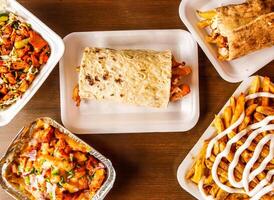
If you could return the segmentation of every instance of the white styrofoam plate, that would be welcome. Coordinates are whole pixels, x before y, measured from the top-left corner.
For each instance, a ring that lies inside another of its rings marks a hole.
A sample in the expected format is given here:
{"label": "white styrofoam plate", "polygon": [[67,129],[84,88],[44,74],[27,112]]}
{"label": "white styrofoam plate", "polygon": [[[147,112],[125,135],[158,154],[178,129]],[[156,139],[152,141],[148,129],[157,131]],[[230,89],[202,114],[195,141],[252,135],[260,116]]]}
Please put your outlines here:
{"label": "white styrofoam plate", "polygon": [[64,51],[64,44],[61,38],[48,27],[15,0],[8,0],[7,3],[7,11],[10,11],[20,16],[27,22],[31,25],[34,30],[41,34],[43,38],[47,41],[51,49],[51,54],[47,63],[43,66],[41,70],[33,82],[23,96],[17,102],[6,109],[0,112],[0,126],[3,126],[9,123],[16,115],[25,105],[29,101],[49,75],[58,62],[62,56]]}
{"label": "white styrofoam plate", "polygon": [[[204,143],[204,141],[212,137],[216,131],[216,130],[213,126],[213,120],[212,122],[192,149],[191,150],[182,162],[178,168],[177,173],[177,179],[181,187],[195,197],[200,200],[204,199],[200,193],[200,192],[197,185],[190,181],[185,178],[187,173],[193,165],[195,159],[200,152]],[[233,94],[232,96],[236,97],[243,93],[247,92],[254,78],[254,76],[252,76],[242,82]],[[226,107],[230,104],[229,99],[227,102],[221,110],[218,115],[221,115]],[[263,78],[262,76],[261,79]]]}
{"label": "white styrofoam plate", "polygon": [[247,78],[260,69],[268,63],[274,60],[274,46],[269,48],[262,49],[247,55],[231,61],[222,61],[218,60],[217,55],[217,50],[215,45],[210,44],[205,41],[205,36],[207,35],[207,31],[199,28],[196,25],[199,20],[196,14],[196,10],[206,11],[217,7],[225,5],[245,2],[247,0],[182,0],[179,10],[180,16],[183,22],[192,34],[194,38],[198,43],[209,59],[217,71],[223,79],[229,82],[239,82]]}
{"label": "white styrofoam plate", "polygon": [[[77,133],[117,133],[140,132],[162,132],[185,131],[189,130],[197,123],[199,116],[199,95],[198,72],[198,59],[197,44],[188,32],[181,30],[139,30],[137,31],[117,31],[95,32],[78,32],[67,35],[64,39],[66,49],[63,57],[60,61],[60,65],[61,117],[63,124],[69,129]],[[78,73],[75,69],[80,63],[83,51],[85,47],[105,47],[121,49],[144,49],[163,50],[170,49],[175,57],[179,61],[185,61],[187,65],[191,66],[193,71],[184,81],[189,84],[192,92],[177,103],[170,103],[167,109],[153,109],[109,102],[82,101],[80,107],[76,107],[72,99],[72,92],[78,80]]]}

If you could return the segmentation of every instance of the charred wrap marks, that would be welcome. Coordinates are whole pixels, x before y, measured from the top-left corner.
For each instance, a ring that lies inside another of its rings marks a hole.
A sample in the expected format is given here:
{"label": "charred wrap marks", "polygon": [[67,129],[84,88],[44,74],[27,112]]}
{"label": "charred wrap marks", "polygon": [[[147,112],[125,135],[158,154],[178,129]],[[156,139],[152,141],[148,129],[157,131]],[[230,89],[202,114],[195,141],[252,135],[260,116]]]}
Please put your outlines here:
{"label": "charred wrap marks", "polygon": [[171,51],[163,51],[161,52],[149,50],[119,50],[100,48],[86,48],[83,55],[79,75],[79,94],[81,99],[108,100],[142,106],[162,108],[167,107],[169,101],[171,84],[172,56]]}
{"label": "charred wrap marks", "polygon": [[201,29],[209,26],[211,30],[210,36],[206,36],[206,40],[211,43],[216,44],[218,48],[218,58],[221,60],[231,60],[263,48],[272,46],[274,43],[273,26],[273,19],[274,3],[270,0],[250,0],[241,4],[222,6],[210,11],[202,12],[197,11],[199,16],[204,19],[197,24]]}

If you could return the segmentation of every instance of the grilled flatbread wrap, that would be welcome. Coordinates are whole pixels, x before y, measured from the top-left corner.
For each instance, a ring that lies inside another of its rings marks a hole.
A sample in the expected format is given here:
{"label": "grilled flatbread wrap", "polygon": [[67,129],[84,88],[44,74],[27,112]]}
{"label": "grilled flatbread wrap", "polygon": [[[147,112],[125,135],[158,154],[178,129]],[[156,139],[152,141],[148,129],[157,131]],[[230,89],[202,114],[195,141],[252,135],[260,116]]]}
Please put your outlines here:
{"label": "grilled flatbread wrap", "polygon": [[142,106],[161,108],[167,107],[170,96],[172,59],[172,55],[169,50],[160,52],[149,50],[118,50],[103,48],[86,48],[84,51],[81,63],[79,75],[79,96],[83,99],[88,99],[101,101],[104,100],[108,100]]}
{"label": "grilled flatbread wrap", "polygon": [[228,60],[230,60],[247,54],[254,51],[262,49],[266,47],[270,47],[274,45],[274,12],[264,15],[263,15],[257,18],[253,21],[247,24],[236,29],[230,34],[229,33],[227,37],[229,53]]}
{"label": "grilled flatbread wrap", "polygon": [[223,6],[218,8],[214,9],[215,15],[210,21],[210,27],[212,30],[211,36],[212,38],[212,42],[217,44],[218,48],[218,52],[221,58],[225,60],[231,60],[247,54],[254,51],[267,47],[274,45],[274,36],[273,32],[274,26],[273,20],[274,20],[274,0],[250,0],[246,2],[241,4]]}
{"label": "grilled flatbread wrap", "polygon": [[250,0],[246,2],[241,4],[231,5],[224,6],[216,8],[216,16],[213,20],[216,24],[217,25],[220,32],[223,36],[225,36],[234,30],[246,25],[255,20],[260,16],[273,12],[274,6],[274,1],[272,0]]}

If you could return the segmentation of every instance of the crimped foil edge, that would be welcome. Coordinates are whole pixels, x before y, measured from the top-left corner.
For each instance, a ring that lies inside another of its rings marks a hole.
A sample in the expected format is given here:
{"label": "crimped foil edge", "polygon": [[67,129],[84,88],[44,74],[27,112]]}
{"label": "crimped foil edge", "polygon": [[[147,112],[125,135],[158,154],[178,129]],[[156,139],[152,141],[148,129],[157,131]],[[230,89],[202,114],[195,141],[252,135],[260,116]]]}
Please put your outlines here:
{"label": "crimped foil edge", "polygon": [[107,170],[107,177],[104,183],[101,187],[96,193],[91,200],[100,200],[104,199],[107,194],[113,186],[116,178],[116,173],[110,160],[108,159],[95,149],[79,138],[54,120],[48,117],[42,117],[36,119],[27,126],[24,127],[20,130],[12,141],[3,157],[1,158],[0,163],[0,184],[5,191],[14,198],[20,200],[26,200],[30,199],[16,188],[11,185],[5,178],[4,176],[6,169],[9,163],[13,161],[13,157],[18,154],[21,149],[26,141],[29,141],[32,137],[31,138],[32,128],[34,124],[40,119],[58,129],[63,133],[67,135],[71,138],[80,143],[84,144],[89,149],[88,153],[92,155],[100,161],[104,165]]}

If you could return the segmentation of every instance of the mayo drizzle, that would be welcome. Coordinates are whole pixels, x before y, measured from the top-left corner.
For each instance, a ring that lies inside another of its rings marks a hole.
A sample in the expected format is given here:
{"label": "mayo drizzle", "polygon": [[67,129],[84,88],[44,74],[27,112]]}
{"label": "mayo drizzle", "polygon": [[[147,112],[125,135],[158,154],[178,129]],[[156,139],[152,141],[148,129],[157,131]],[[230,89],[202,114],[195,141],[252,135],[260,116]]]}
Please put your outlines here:
{"label": "mayo drizzle", "polygon": [[206,195],[203,189],[203,185],[205,177],[204,177],[199,181],[198,186],[198,187],[201,192],[202,196],[205,200],[214,200],[214,199],[211,195],[209,196]]}
{"label": "mayo drizzle", "polygon": [[[273,159],[274,155],[274,134],[268,134],[261,139],[257,145],[251,158],[245,166],[243,173],[242,178],[239,182],[236,181],[234,175],[234,170],[238,163],[241,155],[251,144],[254,139],[261,133],[267,131],[274,130],[274,124],[268,124],[274,120],[274,116],[272,115],[267,117],[261,121],[253,124],[247,127],[232,138],[228,141],[224,150],[216,156],[215,160],[212,167],[212,177],[216,184],[223,190],[229,193],[242,193],[246,194],[250,196],[252,200],[256,200],[261,198],[264,195],[270,192],[274,189],[274,183],[267,185],[271,179],[274,174],[274,170],[269,171],[264,179],[259,182],[253,190],[249,191],[249,184],[259,173],[263,172],[268,163]],[[228,180],[233,187],[234,188],[225,185],[219,180],[217,170],[221,160],[229,155],[232,145],[249,133],[249,135],[245,141],[243,145],[240,146],[235,153],[234,157],[228,168]],[[211,153],[215,143],[220,139],[233,131],[237,127],[242,123],[245,117],[245,112],[243,112],[237,121],[225,130],[217,135],[209,142],[206,153],[207,160],[211,155]],[[251,169],[258,159],[260,155],[263,148],[268,142],[270,142],[269,149],[269,153],[255,170],[251,172]],[[274,98],[274,94],[266,92],[260,92],[258,93],[251,94],[245,97],[245,101],[246,101],[260,97]],[[198,187],[200,191],[205,199],[212,199],[212,196],[206,196],[203,190],[203,185],[204,177],[199,183]]]}

